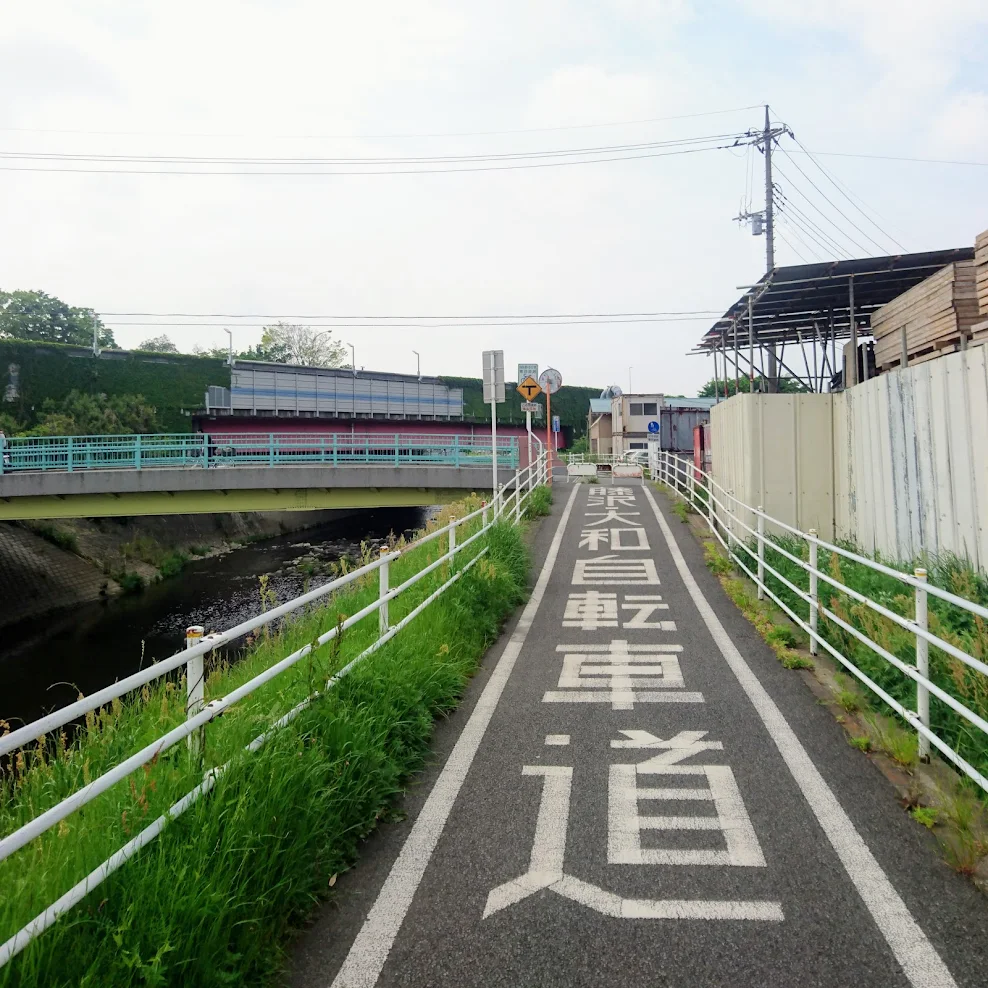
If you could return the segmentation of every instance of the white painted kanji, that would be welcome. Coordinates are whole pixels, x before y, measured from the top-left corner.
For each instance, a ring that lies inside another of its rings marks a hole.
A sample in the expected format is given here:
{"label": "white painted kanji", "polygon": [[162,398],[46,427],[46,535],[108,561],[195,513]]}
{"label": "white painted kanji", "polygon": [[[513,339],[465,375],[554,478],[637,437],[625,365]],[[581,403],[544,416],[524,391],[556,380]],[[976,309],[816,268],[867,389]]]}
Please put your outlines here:
{"label": "white painted kanji", "polygon": [[633,507],[636,503],[634,489],[625,487],[601,487],[591,491],[588,500],[588,508],[600,508],[605,509],[619,507]]}
{"label": "white painted kanji", "polygon": [[591,528],[584,529],[581,533],[579,548],[585,548],[592,552],[598,551],[601,546],[608,547],[615,551],[648,551],[650,547],[645,529],[637,526],[637,528],[613,528],[609,529]]}
{"label": "white painted kanji", "polygon": [[682,651],[682,646],[673,644],[653,644],[631,645],[625,640],[612,640],[609,644],[557,645],[556,651],[563,653],[563,664],[556,690],[547,690],[543,697],[544,703],[610,703],[613,710],[633,710],[636,703],[704,703],[702,693],[686,691],[677,654]]}
{"label": "white painted kanji", "polygon": [[593,590],[583,593],[571,593],[568,597],[562,623],[562,627],[578,628],[587,632],[603,628],[617,628],[619,623],[617,593],[603,593]]}
{"label": "white painted kanji", "polygon": [[[714,899],[678,899],[656,900],[630,899],[565,873],[564,867],[573,783],[573,768],[569,766],[526,765],[522,769],[523,776],[542,777],[543,784],[528,870],[520,876],[494,888],[488,895],[484,912],[486,918],[541,891],[546,890],[613,918],[628,919],[765,921],[780,922],[785,918],[778,901]],[[653,736],[648,735],[652,742],[668,745]],[[646,732],[625,732],[629,735],[640,735]]]}
{"label": "white painted kanji", "polygon": [[[611,742],[611,748],[657,750],[657,754],[637,764],[611,764],[609,778],[608,839],[608,863],[628,865],[699,865],[750,867],[764,867],[766,863],[731,768],[724,765],[682,765],[685,761],[702,752],[723,749],[720,742],[704,741],[707,731],[681,731],[667,741],[645,731],[621,731],[625,738]],[[678,847],[643,846],[642,836],[645,831],[719,831],[723,836],[723,847]],[[638,804],[672,803],[712,804],[713,814],[641,815]],[[685,784],[648,787],[639,785],[639,776],[667,776]],[[706,787],[689,784],[696,779],[705,780]]]}
{"label": "white painted kanji", "polygon": [[601,514],[600,520],[596,521],[591,521],[591,514],[596,515],[598,512],[588,512],[585,518],[586,526],[592,528],[604,527],[612,522],[629,527],[640,527],[639,522],[631,519],[640,516],[640,512],[629,512],[622,514],[617,510],[613,508],[606,508]]}
{"label": "white painted kanji", "polygon": [[650,549],[645,529],[641,527],[631,528],[611,528],[610,533],[610,548],[614,551],[646,551]]}
{"label": "white painted kanji", "polygon": [[604,529],[586,529],[581,532],[581,539],[578,547],[582,549],[585,548],[592,552],[598,551],[601,545],[607,547],[609,543],[610,535],[609,531]]}
{"label": "white painted kanji", "polygon": [[633,615],[623,621],[622,627],[628,629],[650,629],[666,631],[676,631],[677,627],[675,622],[671,620],[653,620],[652,616],[659,611],[666,611],[670,608],[663,602],[661,595],[625,595],[620,606],[622,611],[630,611]]}
{"label": "white painted kanji", "polygon": [[617,586],[660,585],[654,561],[648,558],[636,559],[607,554],[596,558],[576,560],[571,584],[575,586]]}

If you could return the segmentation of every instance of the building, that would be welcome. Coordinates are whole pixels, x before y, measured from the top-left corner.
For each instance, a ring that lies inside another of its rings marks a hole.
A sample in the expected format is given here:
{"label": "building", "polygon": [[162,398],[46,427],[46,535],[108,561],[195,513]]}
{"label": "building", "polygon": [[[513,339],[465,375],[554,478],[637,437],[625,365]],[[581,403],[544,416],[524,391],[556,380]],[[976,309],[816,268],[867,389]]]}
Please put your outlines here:
{"label": "building", "polygon": [[692,452],[694,427],[710,420],[710,408],[717,402],[716,398],[668,398],[661,394],[621,394],[609,398],[591,399],[588,418],[589,448],[593,454],[619,456],[636,449],[647,449],[649,438],[657,433],[649,431],[650,422],[659,428],[657,432],[662,449],[679,452]]}

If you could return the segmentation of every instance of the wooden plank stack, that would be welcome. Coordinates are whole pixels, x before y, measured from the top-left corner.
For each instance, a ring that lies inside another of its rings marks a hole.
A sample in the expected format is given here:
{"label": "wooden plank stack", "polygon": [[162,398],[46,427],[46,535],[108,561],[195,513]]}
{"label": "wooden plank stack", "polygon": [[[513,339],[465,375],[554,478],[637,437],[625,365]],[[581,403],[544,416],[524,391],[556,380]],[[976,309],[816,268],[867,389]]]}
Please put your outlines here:
{"label": "wooden plank stack", "polygon": [[962,336],[971,337],[973,325],[979,321],[977,286],[974,261],[962,261],[948,265],[874,312],[871,317],[871,329],[875,339],[875,364],[880,371],[901,364],[902,350],[901,330],[906,329],[906,346],[909,362],[921,357],[929,359],[941,352],[953,350]]}
{"label": "wooden plank stack", "polygon": [[988,340],[988,229],[977,236],[975,242],[975,256],[974,260],[977,298],[979,307],[979,322],[972,327],[972,340],[979,342]]}

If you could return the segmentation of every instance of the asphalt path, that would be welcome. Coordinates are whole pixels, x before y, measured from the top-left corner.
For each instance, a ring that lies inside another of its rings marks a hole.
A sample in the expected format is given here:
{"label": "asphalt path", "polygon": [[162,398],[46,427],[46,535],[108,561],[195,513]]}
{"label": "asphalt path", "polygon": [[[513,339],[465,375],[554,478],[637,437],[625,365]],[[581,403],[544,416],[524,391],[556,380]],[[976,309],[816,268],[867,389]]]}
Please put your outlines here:
{"label": "asphalt path", "polygon": [[382,829],[295,949],[292,988],[368,988],[372,986],[677,986],[852,986],[943,988],[988,985],[988,900],[942,861],[933,838],[901,810],[890,785],[867,758],[849,747],[842,729],[795,674],[784,670],[704,567],[700,547],[662,499],[631,480],[626,487],[556,484],[556,502],[535,543],[537,579],[529,602],[488,655],[462,707],[436,734],[436,762],[405,799],[406,820]]}

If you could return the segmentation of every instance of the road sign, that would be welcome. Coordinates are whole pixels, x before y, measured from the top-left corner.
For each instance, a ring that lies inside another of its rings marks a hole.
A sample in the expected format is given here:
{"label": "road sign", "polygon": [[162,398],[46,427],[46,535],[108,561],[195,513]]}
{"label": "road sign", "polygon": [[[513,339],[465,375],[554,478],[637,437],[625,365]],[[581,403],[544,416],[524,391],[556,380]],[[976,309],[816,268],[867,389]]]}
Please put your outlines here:
{"label": "road sign", "polygon": [[660,426],[659,422],[655,421],[650,421],[647,427],[649,433],[654,434],[658,434],[660,431]]}
{"label": "road sign", "polygon": [[518,385],[517,390],[527,402],[530,402],[540,394],[543,390],[533,377],[529,376],[522,380]]}
{"label": "road sign", "polygon": [[534,402],[521,402],[521,411],[529,413],[535,413],[539,412],[542,406]]}
{"label": "road sign", "polygon": [[520,382],[529,377],[537,379],[539,374],[538,363],[519,363],[517,380]]}
{"label": "road sign", "polygon": [[483,372],[484,402],[505,402],[504,357],[503,350],[483,351]]}
{"label": "road sign", "polygon": [[546,368],[539,377],[538,382],[542,390],[549,394],[553,394],[559,391],[562,384],[562,377],[560,372],[553,368]]}
{"label": "road sign", "polygon": [[560,432],[560,417],[555,414],[552,418],[552,430],[555,434]]}

